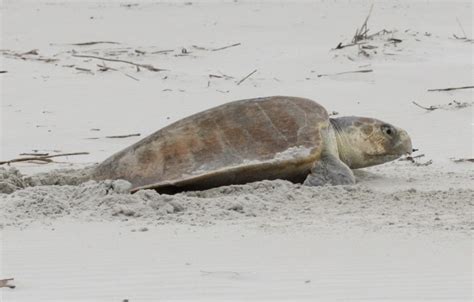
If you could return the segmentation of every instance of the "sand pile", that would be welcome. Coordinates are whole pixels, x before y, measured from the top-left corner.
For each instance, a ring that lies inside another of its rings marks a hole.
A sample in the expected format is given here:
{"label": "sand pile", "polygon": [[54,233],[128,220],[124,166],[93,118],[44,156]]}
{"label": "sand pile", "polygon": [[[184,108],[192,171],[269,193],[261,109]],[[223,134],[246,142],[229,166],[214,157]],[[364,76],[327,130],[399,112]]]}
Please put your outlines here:
{"label": "sand pile", "polygon": [[[418,191],[414,189],[402,190],[392,193],[377,192],[363,185],[327,187],[308,187],[280,180],[256,182],[244,185],[226,186],[204,191],[186,192],[174,195],[160,194],[152,190],[143,190],[133,194],[127,193],[131,186],[126,180],[104,181],[89,181],[74,186],[86,172],[60,170],[28,177],[24,176],[14,169],[0,169],[2,188],[15,191],[9,194],[0,194],[0,219],[4,226],[24,226],[34,222],[46,223],[59,218],[69,218],[81,221],[123,221],[136,222],[142,225],[173,223],[196,225],[212,224],[224,220],[246,220],[257,225],[290,225],[294,227],[314,226],[324,228],[332,225],[336,228],[361,227],[366,229],[395,228],[407,228],[419,230],[469,230],[472,226],[470,211],[472,205],[473,189],[452,189],[444,191]],[[57,185],[42,185],[46,183]]]}

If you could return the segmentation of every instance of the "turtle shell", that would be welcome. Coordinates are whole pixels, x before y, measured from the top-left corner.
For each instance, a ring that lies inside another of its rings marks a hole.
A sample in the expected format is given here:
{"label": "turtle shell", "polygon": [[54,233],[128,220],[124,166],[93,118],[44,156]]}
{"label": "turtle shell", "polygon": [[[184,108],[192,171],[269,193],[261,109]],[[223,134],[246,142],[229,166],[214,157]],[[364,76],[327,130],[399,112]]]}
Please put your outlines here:
{"label": "turtle shell", "polygon": [[294,97],[276,96],[235,101],[192,115],[163,128],[105,160],[94,169],[93,178],[97,180],[112,179],[124,179],[132,182],[132,191],[143,189],[154,189],[162,193],[173,193],[186,190],[200,190],[224,185],[245,183],[267,179],[284,179],[296,182],[302,182],[308,174],[315,161],[320,158],[323,142],[322,133],[329,125],[328,114],[322,106],[312,100]]}

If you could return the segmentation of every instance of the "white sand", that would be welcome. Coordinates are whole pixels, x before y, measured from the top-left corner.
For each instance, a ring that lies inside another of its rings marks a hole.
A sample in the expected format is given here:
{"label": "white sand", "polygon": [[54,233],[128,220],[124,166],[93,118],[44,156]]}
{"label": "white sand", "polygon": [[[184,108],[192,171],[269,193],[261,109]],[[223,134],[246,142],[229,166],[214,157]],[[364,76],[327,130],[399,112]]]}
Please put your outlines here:
{"label": "white sand", "polygon": [[[60,163],[49,164],[25,163],[12,164],[19,171],[0,169],[0,192],[0,203],[1,245],[0,278],[15,277],[16,289],[0,289],[1,301],[154,301],[162,299],[213,300],[274,300],[278,299],[307,300],[472,300],[472,208],[474,175],[471,162],[455,163],[452,159],[473,158],[472,89],[428,93],[427,89],[473,85],[472,43],[452,37],[464,35],[455,18],[461,23],[467,37],[472,38],[472,1],[376,1],[369,23],[370,33],[385,29],[393,32],[377,36],[367,44],[378,48],[364,49],[370,57],[360,54],[357,46],[332,51],[340,42],[347,45],[367,14],[371,1],[272,2],[222,2],[192,1],[191,5],[158,1],[106,2],[46,1],[3,1],[0,8],[2,27],[0,63],[1,91],[1,161],[18,157],[20,153],[44,152],[52,154],[85,151],[90,155],[55,159]],[[356,172],[356,186],[311,188],[277,180],[168,196],[145,190],[134,195],[123,194],[127,184],[122,181],[78,184],[82,175],[67,172],[33,175],[55,169],[80,169],[102,160],[141,138],[111,139],[105,136],[139,133],[143,137],[182,117],[232,100],[269,95],[291,95],[311,98],[341,115],[357,115],[377,117],[407,130],[420,157],[416,163],[398,161]],[[105,62],[116,71],[98,72],[100,60],[73,57],[73,53],[119,58],[168,70],[155,72],[121,63]],[[114,41],[122,44],[72,45],[67,44],[93,41]],[[12,54],[26,52],[37,48],[39,55],[25,55],[27,60],[16,59]],[[426,111],[412,104],[412,100],[426,107],[440,105],[440,110]],[[374,72],[333,75],[337,73],[365,69]],[[209,50],[241,42],[241,45],[218,51]],[[53,58],[59,61],[48,63],[32,60],[39,58]],[[257,68],[257,72],[240,84],[235,83]],[[390,38],[401,39],[402,43],[390,43]],[[224,74],[233,78],[208,77]],[[92,73],[81,71],[75,67],[90,69]],[[152,53],[172,49],[170,53]]]}

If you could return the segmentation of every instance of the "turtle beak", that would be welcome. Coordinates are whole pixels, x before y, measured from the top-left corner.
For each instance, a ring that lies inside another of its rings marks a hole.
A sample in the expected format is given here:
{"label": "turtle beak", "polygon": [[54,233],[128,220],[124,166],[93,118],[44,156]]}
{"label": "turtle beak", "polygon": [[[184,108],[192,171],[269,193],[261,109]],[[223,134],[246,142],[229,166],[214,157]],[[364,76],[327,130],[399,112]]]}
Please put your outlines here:
{"label": "turtle beak", "polygon": [[397,150],[400,155],[411,154],[414,150],[412,146],[411,138],[410,137],[406,131],[402,129],[398,129],[399,136],[398,141],[396,145],[395,150]]}

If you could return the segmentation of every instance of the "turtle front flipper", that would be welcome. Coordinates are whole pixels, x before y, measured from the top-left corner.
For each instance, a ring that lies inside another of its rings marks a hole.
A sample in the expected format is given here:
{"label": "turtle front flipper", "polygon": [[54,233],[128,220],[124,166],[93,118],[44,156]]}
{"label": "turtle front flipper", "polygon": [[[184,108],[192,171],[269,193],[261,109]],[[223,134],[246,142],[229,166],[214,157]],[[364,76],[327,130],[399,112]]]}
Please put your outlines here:
{"label": "turtle front flipper", "polygon": [[312,186],[333,185],[348,185],[355,184],[355,178],[351,169],[339,157],[339,152],[337,142],[335,129],[331,124],[330,126],[322,131],[322,138],[323,144],[321,156],[319,160],[315,162],[309,174],[304,181],[304,185]]}
{"label": "turtle front flipper", "polygon": [[310,174],[309,174],[304,182],[304,185],[312,186],[333,185],[348,185],[355,184],[355,178],[350,168],[337,157],[331,154],[327,154],[322,156],[322,157],[313,167]]}

